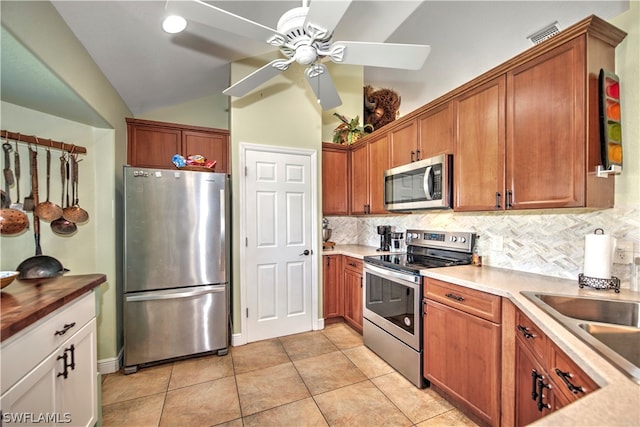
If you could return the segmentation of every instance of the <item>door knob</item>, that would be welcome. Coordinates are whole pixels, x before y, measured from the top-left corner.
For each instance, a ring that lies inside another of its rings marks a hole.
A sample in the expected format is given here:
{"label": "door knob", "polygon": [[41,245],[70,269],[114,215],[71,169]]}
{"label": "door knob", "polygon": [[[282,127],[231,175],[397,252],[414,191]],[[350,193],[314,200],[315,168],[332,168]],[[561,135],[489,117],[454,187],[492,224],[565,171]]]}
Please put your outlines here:
{"label": "door knob", "polygon": [[305,250],[300,254],[299,255],[303,256],[301,255],[307,256],[311,254],[311,251],[307,250]]}

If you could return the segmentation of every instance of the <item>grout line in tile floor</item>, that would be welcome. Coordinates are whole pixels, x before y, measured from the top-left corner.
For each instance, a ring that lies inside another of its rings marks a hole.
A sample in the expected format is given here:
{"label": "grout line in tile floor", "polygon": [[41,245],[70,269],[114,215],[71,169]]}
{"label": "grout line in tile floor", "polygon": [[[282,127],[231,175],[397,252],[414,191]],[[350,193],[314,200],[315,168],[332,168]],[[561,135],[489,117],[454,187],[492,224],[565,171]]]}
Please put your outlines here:
{"label": "grout line in tile floor", "polygon": [[380,425],[403,426],[472,426],[476,425],[430,388],[418,389],[362,344],[362,336],[343,323],[328,325],[325,329],[261,341],[230,348],[226,356],[209,355],[142,368],[135,374],[125,376],[122,372],[102,376],[103,426],[174,426],[179,425],[240,427],[261,426],[373,426]]}

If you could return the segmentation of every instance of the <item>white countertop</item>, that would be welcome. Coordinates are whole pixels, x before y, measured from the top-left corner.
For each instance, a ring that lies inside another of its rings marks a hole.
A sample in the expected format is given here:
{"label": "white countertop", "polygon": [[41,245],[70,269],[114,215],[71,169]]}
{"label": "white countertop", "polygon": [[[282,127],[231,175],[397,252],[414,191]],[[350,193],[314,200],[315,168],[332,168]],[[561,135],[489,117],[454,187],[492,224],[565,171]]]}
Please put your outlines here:
{"label": "white countertop", "polygon": [[[508,298],[512,302],[544,331],[550,339],[578,364],[601,388],[576,401],[572,404],[541,419],[533,424],[543,426],[640,426],[640,386],[615,367],[553,318],[519,292],[528,291],[554,293],[572,296],[605,297],[609,299],[640,301],[640,294],[623,288],[619,294],[611,290],[599,290],[588,288],[579,288],[577,279],[571,280],[493,267],[455,266],[433,269],[426,269],[421,272],[423,276],[437,279]],[[334,249],[323,251],[323,255],[340,254],[360,258],[370,255],[381,254],[375,248],[357,245],[336,245]]]}

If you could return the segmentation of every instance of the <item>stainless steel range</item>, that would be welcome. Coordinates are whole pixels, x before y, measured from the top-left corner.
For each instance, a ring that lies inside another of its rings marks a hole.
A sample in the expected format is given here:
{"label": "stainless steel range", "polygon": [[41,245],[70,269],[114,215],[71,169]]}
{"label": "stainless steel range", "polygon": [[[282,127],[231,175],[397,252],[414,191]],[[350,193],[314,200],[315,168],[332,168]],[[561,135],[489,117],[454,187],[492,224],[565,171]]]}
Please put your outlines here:
{"label": "stainless steel range", "polygon": [[376,353],[419,388],[424,387],[423,368],[422,313],[420,308],[422,300],[422,273],[426,269],[470,264],[476,235],[469,232],[458,232],[415,230],[407,230],[406,236],[407,252],[369,256],[364,257],[364,278],[363,335],[365,345]]}

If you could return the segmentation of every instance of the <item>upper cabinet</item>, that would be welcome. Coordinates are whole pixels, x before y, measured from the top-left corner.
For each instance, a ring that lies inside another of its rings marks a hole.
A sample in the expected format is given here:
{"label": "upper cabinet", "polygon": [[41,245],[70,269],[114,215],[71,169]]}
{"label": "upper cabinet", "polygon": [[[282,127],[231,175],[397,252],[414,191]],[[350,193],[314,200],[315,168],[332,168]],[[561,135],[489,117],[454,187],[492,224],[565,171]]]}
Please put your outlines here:
{"label": "upper cabinet", "polygon": [[172,160],[173,155],[178,154],[185,156],[199,154],[210,160],[216,160],[215,172],[230,173],[229,150],[229,131],[220,129],[190,126],[146,120],[127,118],[128,142],[127,163],[134,166],[154,168],[175,169]]}
{"label": "upper cabinet", "polygon": [[478,211],[499,209],[503,207],[502,197],[505,187],[504,165],[505,157],[505,103],[505,77],[501,76],[456,98],[454,104],[456,115],[454,158],[454,206],[457,211]]}
{"label": "upper cabinet", "polygon": [[421,114],[417,117],[418,135],[418,159],[423,159],[432,157],[443,154],[449,154],[453,153],[453,121],[452,102],[448,101],[443,105],[437,106]]}
{"label": "upper cabinet", "polygon": [[454,211],[488,211],[563,208],[608,208],[614,205],[614,176],[597,177],[597,166],[601,164],[598,82],[600,69],[615,71],[615,48],[627,34],[595,16],[591,16],[414,111],[366,136],[349,148],[351,194],[349,198],[351,214],[384,214],[384,186],[383,173],[386,169],[442,154],[454,153]]}
{"label": "upper cabinet", "polygon": [[417,120],[410,120],[408,121],[401,121],[398,126],[394,126],[388,133],[388,137],[390,161],[390,167],[401,166],[420,159],[421,153],[420,143],[418,139]]}
{"label": "upper cabinet", "polygon": [[388,213],[384,208],[384,171],[389,168],[389,156],[388,139],[386,134],[382,134],[375,138],[367,138],[360,141],[352,147],[350,152],[351,160],[351,195],[350,199],[351,213],[355,215],[362,214],[379,214]]}
{"label": "upper cabinet", "polygon": [[322,184],[323,192],[322,199],[323,215],[349,215],[349,155],[348,146],[332,143],[323,143],[322,150]]}
{"label": "upper cabinet", "polygon": [[[596,177],[596,166],[601,164],[598,113],[598,75],[601,68],[613,70],[615,47],[624,37],[624,33],[595,17],[590,17],[575,26],[504,64],[495,72],[480,77],[477,84],[455,98],[456,122],[454,157],[454,210],[461,211],[506,210],[579,207],[608,208],[614,205],[614,176]],[[491,74],[496,76],[486,82]]]}

